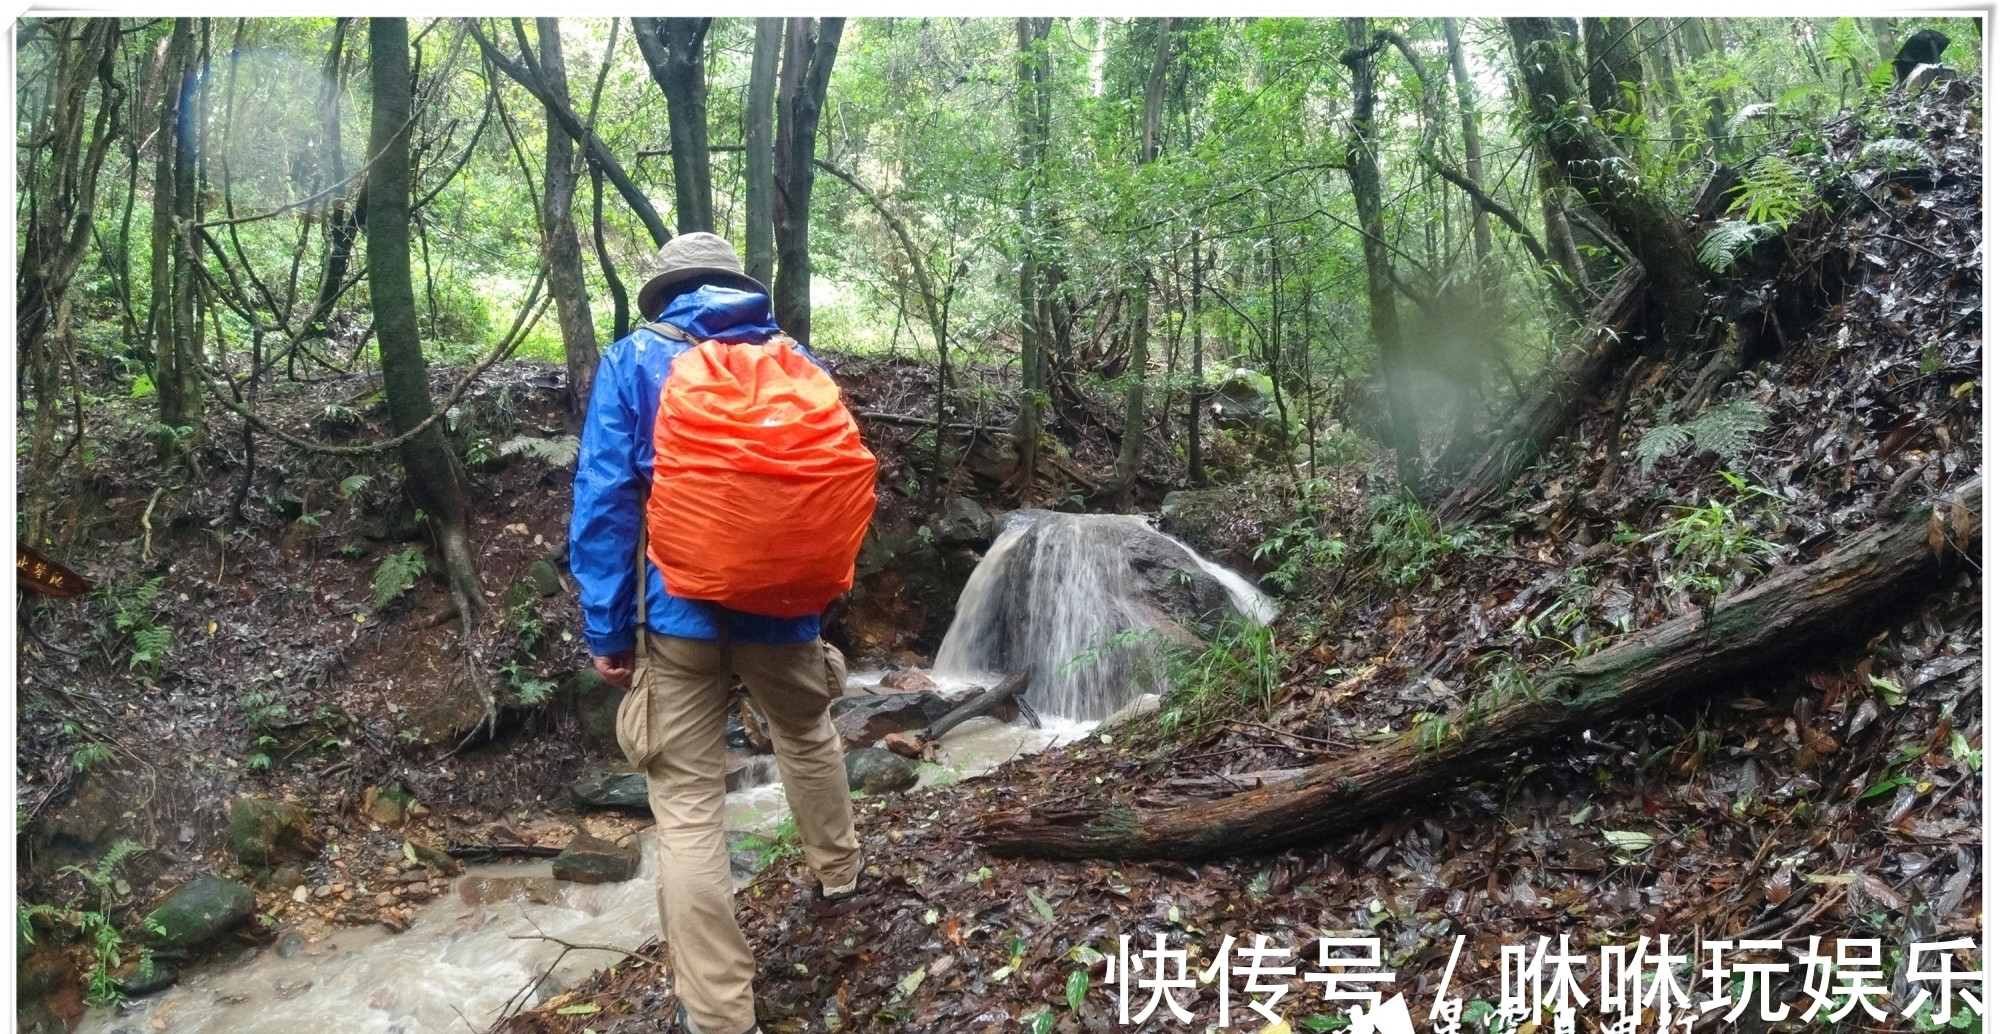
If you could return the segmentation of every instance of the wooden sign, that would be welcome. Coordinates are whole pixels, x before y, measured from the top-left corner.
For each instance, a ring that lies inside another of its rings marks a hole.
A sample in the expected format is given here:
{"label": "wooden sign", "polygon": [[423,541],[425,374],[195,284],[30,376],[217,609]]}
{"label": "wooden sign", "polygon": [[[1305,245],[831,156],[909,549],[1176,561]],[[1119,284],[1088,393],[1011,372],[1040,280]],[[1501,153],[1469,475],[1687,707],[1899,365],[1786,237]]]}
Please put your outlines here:
{"label": "wooden sign", "polygon": [[17,545],[17,586],[53,597],[71,597],[89,592],[92,587],[86,579],[29,547]]}

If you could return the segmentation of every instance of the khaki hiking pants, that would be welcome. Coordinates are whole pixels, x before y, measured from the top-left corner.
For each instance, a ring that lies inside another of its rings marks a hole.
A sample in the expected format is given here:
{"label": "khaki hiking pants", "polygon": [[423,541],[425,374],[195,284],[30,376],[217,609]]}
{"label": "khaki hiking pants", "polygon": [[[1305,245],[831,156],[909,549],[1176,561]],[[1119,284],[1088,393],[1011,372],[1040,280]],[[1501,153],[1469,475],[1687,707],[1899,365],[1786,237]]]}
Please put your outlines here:
{"label": "khaki hiking pants", "polygon": [[[752,951],[737,924],[725,832],[725,718],[730,700],[718,680],[720,643],[647,634],[633,689],[621,705],[621,727],[627,726],[628,712],[645,716],[649,802],[657,823],[660,917],[673,968],[675,990],[700,1034],[739,1034],[755,1026]],[[860,862],[842,747],[827,710],[845,686],[845,665],[838,652],[818,639],[780,646],[731,642],[729,660],[768,724],[788,804],[795,819],[806,861],[825,887],[842,887],[856,879]]]}

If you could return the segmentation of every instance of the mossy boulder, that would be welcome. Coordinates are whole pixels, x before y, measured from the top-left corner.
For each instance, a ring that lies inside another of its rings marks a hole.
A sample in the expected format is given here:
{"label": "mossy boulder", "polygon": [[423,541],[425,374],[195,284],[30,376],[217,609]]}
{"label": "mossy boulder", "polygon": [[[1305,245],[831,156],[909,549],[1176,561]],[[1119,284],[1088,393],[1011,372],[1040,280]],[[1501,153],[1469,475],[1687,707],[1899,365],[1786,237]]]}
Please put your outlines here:
{"label": "mossy boulder", "polygon": [[311,838],[310,823],[306,812],[297,806],[280,801],[252,798],[240,798],[233,802],[230,811],[231,848],[241,865],[251,868],[267,868],[278,864],[286,855],[310,853],[305,846]]}
{"label": "mossy boulder", "polygon": [[150,937],[156,944],[171,948],[186,948],[208,940],[245,922],[256,911],[251,889],[240,882],[206,875],[174,891],[147,918],[146,926],[159,928]]}
{"label": "mossy boulder", "polygon": [[845,762],[850,789],[876,794],[905,790],[915,785],[918,780],[917,765],[910,760],[880,748],[864,747],[848,753]]}

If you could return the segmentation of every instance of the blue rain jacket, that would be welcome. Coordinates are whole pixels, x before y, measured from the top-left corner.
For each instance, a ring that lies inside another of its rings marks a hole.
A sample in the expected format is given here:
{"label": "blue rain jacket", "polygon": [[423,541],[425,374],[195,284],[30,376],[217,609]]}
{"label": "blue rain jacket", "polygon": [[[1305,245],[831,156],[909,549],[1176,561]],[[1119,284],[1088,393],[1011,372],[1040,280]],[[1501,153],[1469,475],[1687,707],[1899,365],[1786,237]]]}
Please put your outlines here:
{"label": "blue rain jacket", "polygon": [[[604,351],[582,428],[569,537],[569,565],[580,586],[586,644],[594,656],[610,656],[635,645],[637,549],[646,500],[653,483],[653,436],[660,395],[673,361],[690,345],[642,326]],[[710,285],[680,295],[670,301],[660,319],[700,340],[758,344],[780,332],[771,315],[768,296]],[[647,624],[652,633],[701,640],[718,638],[711,612],[721,608],[675,596],[657,568],[647,561]],[[779,646],[811,640],[820,633],[819,617],[776,618],[725,610],[732,641]]]}

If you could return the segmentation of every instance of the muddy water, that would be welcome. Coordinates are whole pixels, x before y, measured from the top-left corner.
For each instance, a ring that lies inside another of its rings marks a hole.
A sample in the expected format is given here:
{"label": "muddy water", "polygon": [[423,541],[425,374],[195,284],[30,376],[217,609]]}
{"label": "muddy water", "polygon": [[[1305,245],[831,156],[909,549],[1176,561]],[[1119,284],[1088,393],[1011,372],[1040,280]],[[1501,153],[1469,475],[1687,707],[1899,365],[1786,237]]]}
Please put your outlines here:
{"label": "muddy water", "polygon": [[[473,866],[446,893],[416,910],[409,931],[396,935],[378,927],[343,930],[313,944],[265,946],[195,968],[165,992],[127,1004],[123,1011],[91,1010],[78,1029],[81,1034],[273,1034],[478,1034],[514,1004],[538,1001],[625,957],[612,950],[569,950],[551,940],[633,949],[657,934],[652,838],[641,832],[642,862],[638,877],[626,883],[588,886],[552,880],[547,862]],[[954,729],[940,744],[938,763],[921,766],[921,781],[931,783],[980,774],[1008,760],[1082,735],[1090,724],[1049,721],[1041,731],[981,718]],[[732,830],[768,831],[786,815],[781,786],[772,783],[729,794],[728,823]],[[850,693],[872,686],[881,673],[861,672],[850,678]]]}

